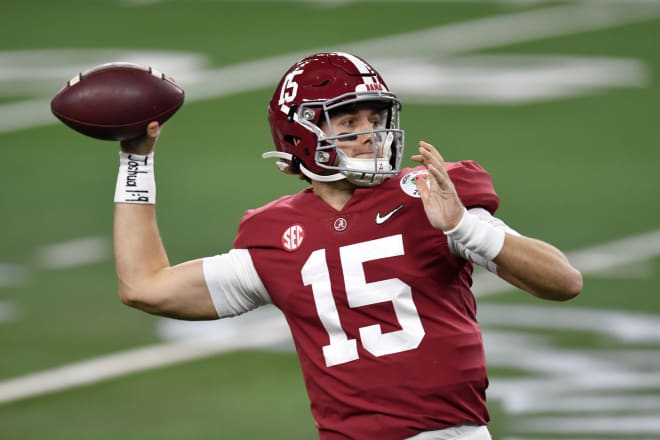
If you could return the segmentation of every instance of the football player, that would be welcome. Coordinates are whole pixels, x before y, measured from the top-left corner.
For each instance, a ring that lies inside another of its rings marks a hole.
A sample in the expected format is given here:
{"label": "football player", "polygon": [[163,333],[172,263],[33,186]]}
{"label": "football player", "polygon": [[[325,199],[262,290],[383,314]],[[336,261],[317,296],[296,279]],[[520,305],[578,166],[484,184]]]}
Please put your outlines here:
{"label": "football player", "polygon": [[320,439],[490,439],[486,402],[487,374],[471,279],[473,264],[481,265],[510,283],[542,299],[565,300],[575,297],[582,289],[582,276],[559,250],[545,242],[519,234],[495,216],[499,201],[489,174],[474,161],[446,162],[432,145],[422,141],[413,159],[418,167],[401,169],[405,135],[399,124],[401,103],[370,63],[348,53],[318,53],[298,61],[282,77],[267,108],[275,150],[263,156],[277,159],[279,170],[310,182],[307,188],[244,214],[232,250],[171,266],[158,232],[154,205],[153,148],[160,131],[157,122],[149,125],[146,138],[121,143],[120,167],[115,196],[115,253],[120,298],[127,304],[154,314],[192,320],[231,317],[271,302],[282,311],[292,332]]}

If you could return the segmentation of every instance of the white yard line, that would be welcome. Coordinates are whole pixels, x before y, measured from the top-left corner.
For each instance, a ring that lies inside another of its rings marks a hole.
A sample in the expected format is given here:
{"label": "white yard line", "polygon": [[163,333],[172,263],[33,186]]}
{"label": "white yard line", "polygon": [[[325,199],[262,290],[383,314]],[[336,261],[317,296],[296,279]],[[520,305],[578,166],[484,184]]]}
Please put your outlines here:
{"label": "white yard line", "polygon": [[[562,36],[615,27],[627,24],[657,19],[660,15],[660,7],[599,7],[579,5],[565,5],[488,17],[344,45],[341,49],[362,55],[378,66],[380,61],[403,59],[417,56],[428,57],[440,57]],[[201,73],[186,88],[191,100],[215,98],[271,86],[273,82],[273,72],[283,71],[293,62],[309,52],[305,51],[225,67]],[[337,50],[337,47],[316,49],[319,50]],[[386,70],[381,69],[384,76],[388,77]]]}
{"label": "white yard line", "polygon": [[[415,0],[415,3],[459,4],[463,3],[486,4],[500,4],[525,7],[530,5],[551,3],[553,0],[445,0]],[[409,0],[291,0],[286,3],[316,4],[320,6],[342,6],[348,4],[370,3],[379,4],[387,3],[394,4],[404,4],[409,2]],[[605,4],[660,4],[660,0],[573,0],[574,3],[591,3],[600,5]],[[162,3],[171,3],[178,0],[123,0],[124,4],[137,6],[150,5]],[[188,3],[233,3],[237,0],[187,0]],[[280,0],[240,0],[244,3],[267,4],[271,4],[284,3]],[[562,0],[554,0],[558,3]]]}
{"label": "white yard line", "polygon": [[[111,238],[100,236],[91,236],[42,246],[36,250],[35,263],[37,269],[63,270],[109,260],[112,256],[112,245]],[[29,283],[32,276],[31,269],[23,265],[12,263],[0,263],[0,288],[24,286]]]}
{"label": "white yard line", "polygon": [[[616,272],[616,269],[643,262],[660,255],[660,229],[645,233],[572,252],[567,255],[572,264],[581,270],[584,274],[600,276]],[[484,296],[514,289],[509,284],[485,271],[478,271],[474,277],[474,290],[476,296]],[[636,276],[636,271],[631,274]]]}
{"label": "white yard line", "polygon": [[66,269],[109,260],[112,255],[112,245],[111,241],[108,237],[98,236],[92,236],[44,246],[38,249],[37,254],[37,263],[38,267],[48,269]]}
{"label": "white yard line", "polygon": [[222,343],[218,343],[218,338],[212,335],[204,338],[157,344],[116,353],[39,372],[0,382],[0,404],[95,383],[138,372],[189,361],[235,350],[256,347],[264,347],[280,342],[283,336],[278,322],[271,320],[241,330],[241,337],[230,340],[222,337]]}
{"label": "white yard line", "polygon": [[441,55],[463,53],[551,38],[616,27],[626,24],[656,19],[660,14],[660,8],[655,5],[637,5],[622,7],[617,5],[605,6],[595,6],[588,4],[571,4],[487,17],[442,26],[348,45],[349,49],[365,55],[369,59],[379,55],[385,56],[418,54]]}
{"label": "white yard line", "polygon": [[0,263],[0,288],[7,287],[15,287],[27,284],[30,278],[28,270],[22,265],[11,263]]}
{"label": "white yard line", "polygon": [[8,321],[13,321],[15,318],[16,320],[17,312],[16,306],[12,303],[5,301],[0,301],[0,323]]}
{"label": "white yard line", "polygon": [[624,415],[618,414],[614,416],[588,416],[582,415],[570,417],[535,417],[523,422],[519,430],[532,433],[546,433],[550,431],[556,434],[569,434],[573,435],[586,434],[593,434],[610,435],[614,432],[620,436],[625,435],[647,436],[647,439],[655,438],[660,432],[660,418],[643,415]]}

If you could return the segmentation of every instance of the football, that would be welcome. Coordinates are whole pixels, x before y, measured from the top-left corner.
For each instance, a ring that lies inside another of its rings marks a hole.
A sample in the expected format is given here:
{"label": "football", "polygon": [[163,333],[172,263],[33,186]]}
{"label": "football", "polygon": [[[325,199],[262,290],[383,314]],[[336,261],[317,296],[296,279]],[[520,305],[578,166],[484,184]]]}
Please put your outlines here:
{"label": "football", "polygon": [[184,91],[164,74],[153,68],[130,63],[108,63],[93,68],[76,75],[51,100],[51,111],[58,119],[71,128],[85,135],[98,139],[119,141],[136,138],[144,135],[148,124],[152,121],[157,121],[162,124],[175,114],[184,103]]}

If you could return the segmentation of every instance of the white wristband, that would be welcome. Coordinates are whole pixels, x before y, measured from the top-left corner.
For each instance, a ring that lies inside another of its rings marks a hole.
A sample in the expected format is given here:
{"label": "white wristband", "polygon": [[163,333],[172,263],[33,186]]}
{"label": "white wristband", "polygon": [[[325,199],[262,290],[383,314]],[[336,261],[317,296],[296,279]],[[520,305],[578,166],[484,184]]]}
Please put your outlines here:
{"label": "white wristband", "polygon": [[142,155],[123,152],[119,152],[120,162],[114,198],[114,203],[151,204],[155,204],[156,200],[156,190],[153,161],[154,154]]}
{"label": "white wristband", "polygon": [[448,231],[444,231],[445,235],[468,250],[482,257],[487,261],[492,261],[500,252],[504,244],[505,232],[482,220],[477,216],[465,210],[462,218],[456,227]]}

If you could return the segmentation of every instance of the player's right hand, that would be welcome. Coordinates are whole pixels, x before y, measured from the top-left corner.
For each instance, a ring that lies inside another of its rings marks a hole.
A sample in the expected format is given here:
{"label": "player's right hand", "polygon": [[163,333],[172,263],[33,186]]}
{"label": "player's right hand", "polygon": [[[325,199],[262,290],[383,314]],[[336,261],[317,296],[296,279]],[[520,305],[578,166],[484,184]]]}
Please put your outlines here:
{"label": "player's right hand", "polygon": [[138,138],[122,141],[120,143],[121,150],[128,153],[140,154],[145,155],[150,154],[153,150],[160,132],[160,126],[157,121],[153,121],[147,126],[147,130],[144,136]]}

